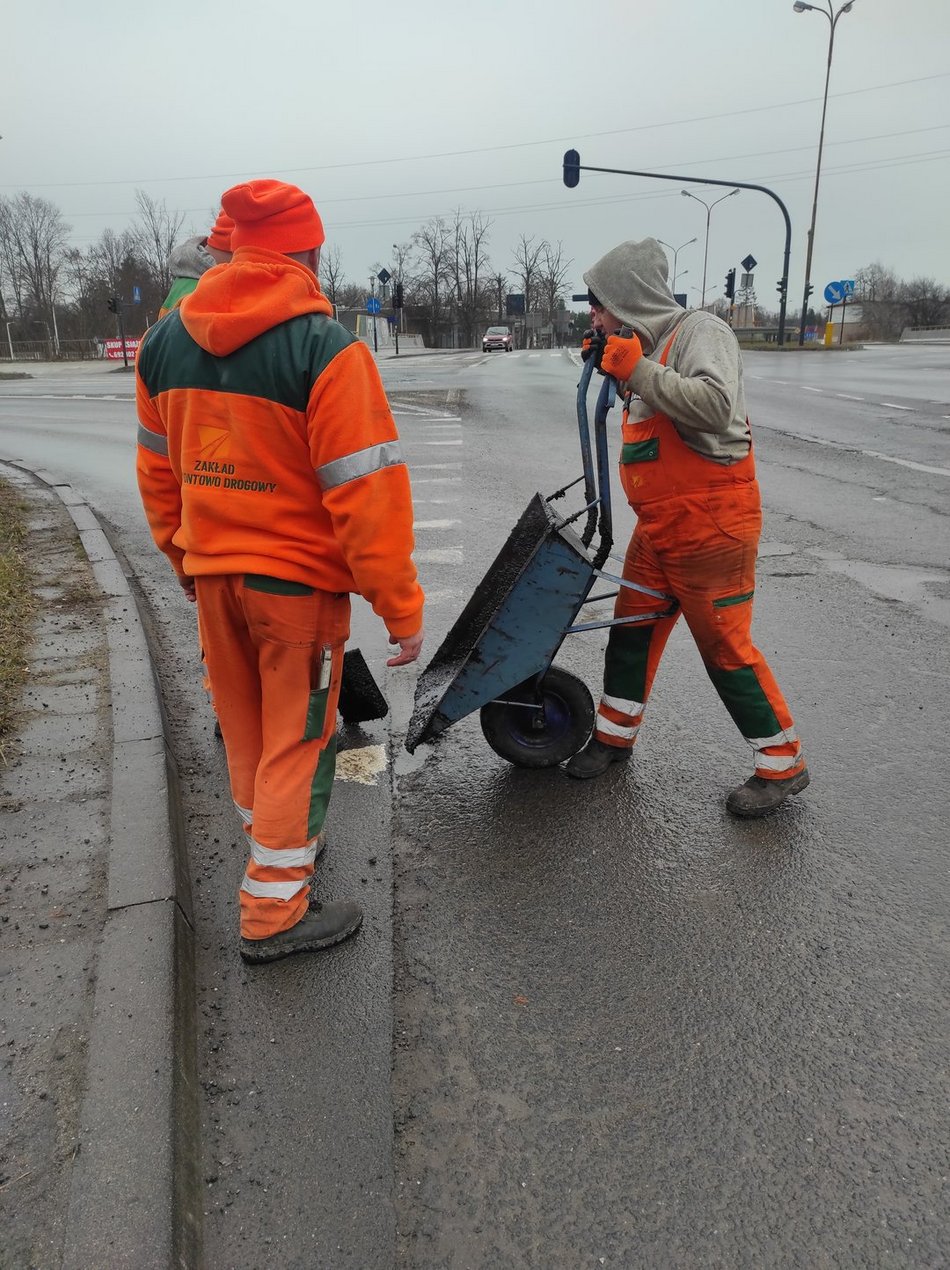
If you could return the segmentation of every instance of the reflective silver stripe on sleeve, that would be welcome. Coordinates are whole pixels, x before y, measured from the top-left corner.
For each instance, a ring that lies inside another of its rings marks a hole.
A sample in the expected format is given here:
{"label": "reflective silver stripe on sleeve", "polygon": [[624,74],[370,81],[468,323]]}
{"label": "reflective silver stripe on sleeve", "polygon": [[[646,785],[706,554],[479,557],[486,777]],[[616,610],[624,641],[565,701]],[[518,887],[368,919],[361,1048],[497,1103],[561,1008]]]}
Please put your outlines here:
{"label": "reflective silver stripe on sleeve", "polygon": [[245,808],[236,802],[234,804],[242,820],[247,825],[251,825],[253,817],[251,809]]}
{"label": "reflective silver stripe on sleeve", "polygon": [[288,868],[309,867],[313,865],[315,859],[317,847],[316,841],[310,846],[301,848],[271,849],[264,846],[252,839],[251,844],[251,856],[258,865],[265,867]]}
{"label": "reflective silver stripe on sleeve", "polygon": [[300,891],[309,888],[310,880],[282,882],[266,882],[254,880],[245,875],[240,889],[257,898],[270,898],[288,901],[295,897]]}
{"label": "reflective silver stripe on sleeve", "polygon": [[398,441],[388,441],[351,454],[326,464],[316,470],[316,475],[321,488],[324,492],[365,476],[389,466],[400,464],[404,462]]}
{"label": "reflective silver stripe on sleeve", "polygon": [[166,456],[168,455],[168,445],[167,436],[154,432],[140,424],[138,428],[138,444],[156,453]]}

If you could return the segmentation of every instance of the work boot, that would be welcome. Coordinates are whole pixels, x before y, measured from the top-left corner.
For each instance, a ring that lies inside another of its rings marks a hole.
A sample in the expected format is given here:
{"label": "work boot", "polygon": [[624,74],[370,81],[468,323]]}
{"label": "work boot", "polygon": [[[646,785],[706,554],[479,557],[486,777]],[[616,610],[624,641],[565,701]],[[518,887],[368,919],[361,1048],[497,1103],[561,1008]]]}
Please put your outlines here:
{"label": "work boot", "polygon": [[261,940],[241,939],[240,950],[242,958],[248,963],[263,963],[283,958],[293,954],[320,950],[341,942],[356,932],[363,921],[363,911],[355,901],[336,901],[323,904],[311,900],[308,908],[298,923],[287,930]]}
{"label": "work boot", "polygon": [[601,775],[607,770],[611,763],[628,761],[631,753],[631,747],[610,746],[592,736],[585,747],[574,755],[567,763],[564,770],[569,776],[579,779],[588,779]]}
{"label": "work boot", "polygon": [[734,815],[745,818],[760,817],[770,813],[782,804],[786,799],[803,791],[809,784],[809,775],[806,768],[793,776],[782,779],[765,779],[754,775],[746,783],[734,790],[727,798],[727,809]]}

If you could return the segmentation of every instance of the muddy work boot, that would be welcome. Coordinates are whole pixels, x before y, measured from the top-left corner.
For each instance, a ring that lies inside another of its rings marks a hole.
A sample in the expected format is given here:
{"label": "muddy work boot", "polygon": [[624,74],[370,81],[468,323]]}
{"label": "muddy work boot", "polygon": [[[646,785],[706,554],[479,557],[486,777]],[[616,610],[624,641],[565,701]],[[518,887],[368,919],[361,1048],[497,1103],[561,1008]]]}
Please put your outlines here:
{"label": "muddy work boot", "polygon": [[579,779],[589,779],[603,774],[612,763],[629,761],[631,751],[631,747],[620,747],[607,745],[592,737],[583,749],[574,755],[567,763],[564,770],[569,776]]}
{"label": "muddy work boot", "polygon": [[744,784],[733,791],[727,798],[727,809],[735,816],[747,818],[761,817],[775,810],[789,797],[798,794],[808,786],[810,777],[806,768],[795,775],[784,779],[765,779],[754,775]]}
{"label": "muddy work boot", "polygon": [[277,960],[294,954],[317,951],[339,943],[355,933],[363,921],[363,912],[355,901],[337,901],[323,904],[312,901],[299,922],[287,930],[261,940],[241,939],[240,950],[242,958],[248,963],[262,963]]}

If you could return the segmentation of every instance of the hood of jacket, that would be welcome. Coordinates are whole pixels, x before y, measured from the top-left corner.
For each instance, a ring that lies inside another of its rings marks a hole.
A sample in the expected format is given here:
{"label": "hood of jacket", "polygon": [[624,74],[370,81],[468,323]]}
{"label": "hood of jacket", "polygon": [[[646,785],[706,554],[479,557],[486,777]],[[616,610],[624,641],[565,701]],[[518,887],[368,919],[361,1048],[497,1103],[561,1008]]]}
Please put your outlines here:
{"label": "hood of jacket", "polygon": [[666,255],[658,241],[651,237],[640,241],[627,241],[612,249],[582,276],[590,290],[606,308],[636,332],[647,355],[655,351],[662,337],[686,315],[686,311],[674,300],[668,282],[668,265]]}
{"label": "hood of jacket", "polygon": [[242,347],[266,331],[291,319],[309,313],[332,315],[332,305],[322,292],[313,273],[295,260],[275,252],[247,247],[237,249],[229,263],[214,267],[202,275],[195,290],[182,301],[179,312],[185,329],[200,346],[215,356],[225,356]]}
{"label": "hood of jacket", "polygon": [[209,269],[214,266],[214,260],[205,247],[207,236],[195,236],[185,240],[173,248],[168,257],[169,276],[173,279],[188,278],[198,279]]}

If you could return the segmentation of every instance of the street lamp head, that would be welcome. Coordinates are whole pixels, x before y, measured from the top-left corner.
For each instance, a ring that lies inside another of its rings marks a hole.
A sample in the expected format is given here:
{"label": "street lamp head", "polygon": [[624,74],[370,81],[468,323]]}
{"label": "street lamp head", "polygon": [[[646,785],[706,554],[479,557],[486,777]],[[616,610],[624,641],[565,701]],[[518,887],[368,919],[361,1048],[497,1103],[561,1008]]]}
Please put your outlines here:
{"label": "street lamp head", "polygon": [[804,3],[804,0],[795,0],[793,7],[794,12],[798,13],[802,13],[812,8],[811,4]]}

